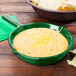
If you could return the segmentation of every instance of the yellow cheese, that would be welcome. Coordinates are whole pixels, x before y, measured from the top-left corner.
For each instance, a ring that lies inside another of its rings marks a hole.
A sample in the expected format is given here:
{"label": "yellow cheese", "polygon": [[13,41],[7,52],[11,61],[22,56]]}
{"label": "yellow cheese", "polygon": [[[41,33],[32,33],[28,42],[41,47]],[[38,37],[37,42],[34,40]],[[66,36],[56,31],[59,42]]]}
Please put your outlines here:
{"label": "yellow cheese", "polygon": [[47,28],[31,28],[33,29],[29,29],[21,32],[14,38],[13,43],[14,47],[16,50],[17,51],[25,55],[35,57],[44,57],[51,56],[59,54],[63,52],[67,49],[68,45],[68,42],[64,36],[58,32]]}

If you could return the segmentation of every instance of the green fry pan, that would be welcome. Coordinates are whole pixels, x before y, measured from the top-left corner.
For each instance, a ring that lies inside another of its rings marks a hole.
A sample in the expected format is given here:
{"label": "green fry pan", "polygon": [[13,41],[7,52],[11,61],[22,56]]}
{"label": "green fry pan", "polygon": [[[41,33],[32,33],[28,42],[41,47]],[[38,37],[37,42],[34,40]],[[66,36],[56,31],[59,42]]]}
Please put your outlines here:
{"label": "green fry pan", "polygon": [[[16,26],[18,27],[11,33],[9,37],[8,42],[12,50],[12,53],[15,54],[24,61],[30,63],[30,64],[41,65],[46,65],[55,63],[61,60],[71,49],[73,45],[74,41],[72,36],[65,28],[65,27],[52,24],[48,23],[33,23],[22,25],[18,22],[13,19],[9,16],[8,15],[4,15],[3,18],[7,21]],[[22,31],[29,29],[31,29],[32,28],[47,28],[55,30],[59,32],[68,40],[68,45],[69,43],[67,50],[64,51],[64,52],[57,55],[46,57],[32,57],[24,55],[16,51],[13,45],[13,41],[14,37]]]}

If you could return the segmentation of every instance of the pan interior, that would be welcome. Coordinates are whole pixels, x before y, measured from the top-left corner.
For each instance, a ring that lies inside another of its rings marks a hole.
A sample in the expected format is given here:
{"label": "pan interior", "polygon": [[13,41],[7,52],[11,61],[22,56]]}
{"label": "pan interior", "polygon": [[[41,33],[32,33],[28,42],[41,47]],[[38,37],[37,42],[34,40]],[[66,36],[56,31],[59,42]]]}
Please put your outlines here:
{"label": "pan interior", "polygon": [[35,28],[47,28],[55,30],[60,32],[68,41],[68,47],[66,51],[67,52],[72,48],[74,40],[73,42],[73,38],[71,34],[62,26],[58,26],[53,24],[47,23],[32,23],[30,24],[23,25],[14,30],[9,37],[9,40],[8,40],[11,47],[12,48],[14,49],[13,44],[13,40],[16,35],[21,32],[28,29]]}

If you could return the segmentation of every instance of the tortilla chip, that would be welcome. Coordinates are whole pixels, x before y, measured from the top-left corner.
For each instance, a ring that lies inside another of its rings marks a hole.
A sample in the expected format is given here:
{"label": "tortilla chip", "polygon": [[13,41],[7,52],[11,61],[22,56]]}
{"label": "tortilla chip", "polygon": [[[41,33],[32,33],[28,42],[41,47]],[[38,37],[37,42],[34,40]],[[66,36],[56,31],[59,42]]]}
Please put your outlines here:
{"label": "tortilla chip", "polygon": [[73,61],[67,60],[68,64],[73,66],[76,67],[76,54],[75,57],[71,60]]}
{"label": "tortilla chip", "polygon": [[73,53],[76,54],[76,49],[69,51]]}
{"label": "tortilla chip", "polygon": [[36,5],[38,5],[39,0],[31,0],[32,3]]}
{"label": "tortilla chip", "polygon": [[38,4],[38,6],[43,8],[53,10],[57,10],[62,4],[60,1],[56,0],[40,0]]}
{"label": "tortilla chip", "polygon": [[43,8],[52,10],[65,11],[72,11],[76,10],[76,0],[31,0],[33,4],[38,5],[38,6]]}

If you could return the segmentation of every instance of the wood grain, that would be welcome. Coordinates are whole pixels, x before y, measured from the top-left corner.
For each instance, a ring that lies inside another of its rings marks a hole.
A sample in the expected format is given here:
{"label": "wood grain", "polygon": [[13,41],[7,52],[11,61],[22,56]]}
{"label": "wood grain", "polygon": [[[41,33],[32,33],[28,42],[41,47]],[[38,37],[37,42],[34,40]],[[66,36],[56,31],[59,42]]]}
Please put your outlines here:
{"label": "wood grain", "polygon": [[[66,60],[68,59],[72,60],[73,56],[69,53],[71,52],[67,53],[67,54],[61,61],[55,64],[46,66],[38,66],[27,63],[18,58],[16,55],[12,54],[11,48],[9,47],[8,40],[3,40],[5,41],[0,42],[0,76],[76,76],[76,68],[72,66],[70,66],[68,65]],[[21,22],[23,24],[31,23],[36,22],[46,22],[59,25],[65,26],[66,29],[71,33],[74,38],[74,44],[72,49],[75,49],[76,47],[76,21],[70,22],[56,22],[47,20],[37,15],[33,9],[27,2],[26,0],[0,0],[0,16],[4,14],[15,15],[16,15],[17,18],[19,22]]]}
{"label": "wood grain", "polygon": [[27,0],[1,0],[0,3],[4,3],[2,2],[6,3],[11,2],[9,3],[14,2],[27,2]]}
{"label": "wood grain", "polygon": [[[33,8],[30,6],[20,6],[8,5],[0,5],[0,12],[18,12],[16,13],[21,12],[34,12]],[[26,10],[27,9],[29,10]]]}

